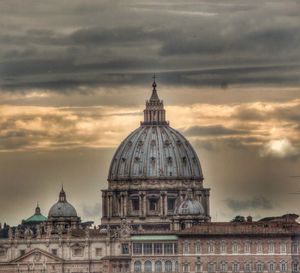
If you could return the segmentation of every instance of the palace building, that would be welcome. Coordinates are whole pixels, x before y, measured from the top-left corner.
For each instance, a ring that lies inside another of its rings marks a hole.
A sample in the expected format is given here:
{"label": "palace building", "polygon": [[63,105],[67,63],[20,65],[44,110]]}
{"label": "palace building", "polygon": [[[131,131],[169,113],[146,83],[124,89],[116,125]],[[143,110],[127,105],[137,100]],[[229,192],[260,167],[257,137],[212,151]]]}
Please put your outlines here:
{"label": "palace building", "polygon": [[33,215],[14,227],[5,225],[0,228],[0,273],[110,273],[133,272],[137,273],[182,272],[300,272],[300,226],[297,221],[298,215],[289,214],[278,217],[268,217],[254,222],[250,216],[245,219],[240,217],[231,222],[211,222],[209,202],[210,189],[205,188],[202,170],[198,156],[189,141],[180,133],[171,127],[167,120],[163,101],[158,97],[156,81],[152,85],[152,93],[144,110],[144,118],[139,127],[127,136],[118,147],[112,159],[108,175],[108,187],[102,190],[102,211],[101,226],[92,228],[92,222],[82,222],[74,206],[68,202],[65,190],[61,189],[57,202],[49,209],[48,217],[43,216],[41,209],[37,206]]}

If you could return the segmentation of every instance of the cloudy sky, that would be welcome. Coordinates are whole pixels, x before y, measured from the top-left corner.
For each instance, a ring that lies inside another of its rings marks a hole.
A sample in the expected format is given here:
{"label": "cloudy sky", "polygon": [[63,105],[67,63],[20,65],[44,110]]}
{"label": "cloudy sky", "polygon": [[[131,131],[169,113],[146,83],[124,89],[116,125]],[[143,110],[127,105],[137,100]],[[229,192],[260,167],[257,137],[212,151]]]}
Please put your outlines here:
{"label": "cloudy sky", "polygon": [[299,1],[245,0],[130,1],[72,0],[32,1],[0,1],[0,222],[16,224],[33,213],[36,203],[40,204],[43,214],[47,215],[51,205],[56,202],[61,185],[64,184],[68,199],[76,208],[83,220],[93,220],[99,224],[101,215],[101,189],[108,187],[106,180],[111,157],[119,142],[140,124],[145,101],[150,95],[153,72],[157,74],[159,96],[164,100],[171,126],[179,130],[191,141],[198,153],[205,177],[205,186],[211,188],[211,215],[215,221],[231,220],[236,215],[252,215],[256,218],[293,212],[300,214],[300,195],[290,193],[300,192],[300,5]]}

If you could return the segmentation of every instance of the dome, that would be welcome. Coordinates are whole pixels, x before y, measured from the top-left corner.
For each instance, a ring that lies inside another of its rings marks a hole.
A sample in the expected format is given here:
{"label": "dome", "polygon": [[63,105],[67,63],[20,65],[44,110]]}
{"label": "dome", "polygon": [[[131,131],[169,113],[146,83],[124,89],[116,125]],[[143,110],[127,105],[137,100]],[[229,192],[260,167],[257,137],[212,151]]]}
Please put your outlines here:
{"label": "dome", "polygon": [[40,208],[37,204],[37,207],[36,207],[34,215],[33,215],[25,220],[25,223],[38,223],[43,222],[47,220],[47,216],[46,218],[43,214],[42,216]]}
{"label": "dome", "polygon": [[165,111],[163,107],[163,103],[158,97],[156,89],[156,84],[154,81],[152,95],[150,100],[146,102],[146,108],[144,111],[144,122],[123,141],[117,149],[111,163],[108,178],[110,180],[147,179],[187,179],[202,180],[203,176],[200,163],[196,153],[191,145],[185,137],[176,130],[170,127],[168,122],[165,121]]}
{"label": "dome", "polygon": [[175,210],[174,214],[177,215],[203,215],[205,214],[204,209],[200,202],[196,200],[188,199],[186,200],[184,200]]}
{"label": "dome", "polygon": [[59,201],[52,206],[49,211],[48,218],[53,217],[77,217],[77,213],[75,209],[71,204],[67,202],[66,197],[66,195],[63,189],[62,189],[59,196]]}

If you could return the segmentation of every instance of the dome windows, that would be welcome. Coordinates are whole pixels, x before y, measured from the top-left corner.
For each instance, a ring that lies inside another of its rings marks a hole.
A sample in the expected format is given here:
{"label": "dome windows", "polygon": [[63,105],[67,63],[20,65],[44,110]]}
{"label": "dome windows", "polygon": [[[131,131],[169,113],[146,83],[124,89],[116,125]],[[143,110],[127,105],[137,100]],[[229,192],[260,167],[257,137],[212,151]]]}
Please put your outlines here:
{"label": "dome windows", "polygon": [[133,133],[129,139],[122,142],[115,155],[111,165],[109,176],[109,180],[128,179],[132,178],[137,179],[151,179],[158,177],[161,179],[202,179],[202,173],[201,168],[196,154],[190,144],[185,145],[185,139],[175,130],[168,126],[160,126],[152,125],[150,126],[142,126]]}

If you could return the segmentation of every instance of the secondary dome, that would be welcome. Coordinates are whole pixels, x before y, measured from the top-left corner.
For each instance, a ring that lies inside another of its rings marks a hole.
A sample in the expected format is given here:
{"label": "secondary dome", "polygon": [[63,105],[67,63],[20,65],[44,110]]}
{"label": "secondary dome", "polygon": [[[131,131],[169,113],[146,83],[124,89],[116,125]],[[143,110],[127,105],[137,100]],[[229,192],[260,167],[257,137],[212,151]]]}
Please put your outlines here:
{"label": "secondary dome", "polygon": [[203,207],[199,201],[190,199],[186,199],[188,200],[184,200],[175,210],[174,214],[177,215],[204,215],[204,211]]}
{"label": "secondary dome", "polygon": [[35,223],[39,223],[43,222],[47,220],[47,216],[46,218],[45,216],[41,214],[41,210],[39,206],[38,204],[35,210],[35,213],[30,217],[25,220],[24,219],[24,223],[29,223],[27,224]]}
{"label": "secondary dome", "polygon": [[66,194],[62,187],[62,189],[59,195],[59,201],[53,205],[50,209],[48,214],[48,218],[55,217],[77,217],[77,213],[75,209],[71,204],[67,202],[66,198]]}
{"label": "secondary dome", "polygon": [[154,80],[151,98],[146,103],[146,108],[144,111],[144,122],[123,141],[117,149],[111,163],[108,178],[110,180],[147,179],[189,179],[202,180],[203,176],[200,163],[197,155],[192,146],[184,136],[174,129],[170,127],[168,122],[165,119],[165,112],[162,100],[159,99],[156,88],[156,84]]}
{"label": "secondary dome", "polygon": [[204,209],[202,205],[198,200],[194,200],[192,197],[192,191],[189,189],[188,189],[186,197],[175,209],[174,214],[177,215],[204,215],[205,213]]}

